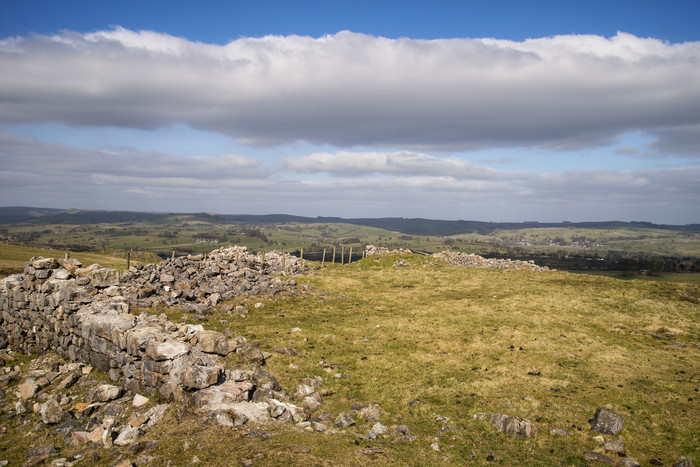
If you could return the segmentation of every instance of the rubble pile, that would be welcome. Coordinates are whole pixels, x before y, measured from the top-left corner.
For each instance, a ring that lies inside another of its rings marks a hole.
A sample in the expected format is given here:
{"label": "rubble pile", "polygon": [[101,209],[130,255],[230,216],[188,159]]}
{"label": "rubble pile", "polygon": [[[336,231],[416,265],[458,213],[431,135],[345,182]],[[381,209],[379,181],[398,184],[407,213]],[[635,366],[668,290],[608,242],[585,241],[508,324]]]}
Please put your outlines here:
{"label": "rubble pile", "polygon": [[478,255],[467,253],[448,251],[433,254],[433,257],[439,258],[450,263],[458,266],[474,268],[514,269],[521,270],[548,271],[549,267],[536,265],[533,260],[525,261],[506,259],[488,259]]}

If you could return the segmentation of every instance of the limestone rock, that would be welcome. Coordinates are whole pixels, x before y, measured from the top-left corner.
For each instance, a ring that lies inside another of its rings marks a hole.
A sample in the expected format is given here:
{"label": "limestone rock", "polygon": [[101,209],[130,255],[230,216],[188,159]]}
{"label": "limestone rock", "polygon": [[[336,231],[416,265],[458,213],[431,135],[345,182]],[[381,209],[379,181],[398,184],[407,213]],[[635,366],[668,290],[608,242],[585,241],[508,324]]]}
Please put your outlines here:
{"label": "limestone rock", "polygon": [[249,381],[243,381],[239,382],[233,381],[227,381],[219,385],[214,386],[195,392],[192,397],[192,402],[195,407],[200,407],[205,405],[222,404],[227,404],[239,402],[244,402],[250,400],[250,393],[254,387],[253,383]]}
{"label": "limestone rock", "polygon": [[197,343],[203,352],[216,354],[226,356],[229,351],[228,341],[224,335],[218,332],[212,331],[202,331],[197,334]]}
{"label": "limestone rock", "polygon": [[69,415],[59,404],[54,398],[48,400],[48,401],[41,405],[40,413],[42,418],[43,423],[48,424],[57,424],[63,421]]}
{"label": "limestone rock", "polygon": [[584,453],[584,459],[587,461],[595,461],[603,463],[609,465],[614,466],[618,465],[616,461],[611,458],[601,454],[592,451],[588,451]]}
{"label": "limestone rock", "polygon": [[619,439],[606,441],[604,444],[605,451],[614,453],[619,455],[623,457],[625,456],[625,445],[623,439]]}
{"label": "limestone rock", "polygon": [[158,343],[153,342],[147,346],[146,354],[152,359],[156,361],[171,360],[188,353],[189,351],[189,347],[186,343],[173,340],[166,340],[166,341]]}
{"label": "limestone rock", "polygon": [[598,433],[610,435],[618,435],[622,430],[625,420],[612,410],[604,408],[598,408],[595,413],[593,421],[591,426],[591,430]]}
{"label": "limestone rock", "polygon": [[336,418],[335,422],[335,425],[340,428],[347,428],[347,427],[355,424],[356,423],[354,419],[352,417],[349,412],[345,411],[347,412],[343,412]]}
{"label": "limestone rock", "polygon": [[119,285],[119,274],[116,269],[106,268],[101,268],[95,270],[91,272],[90,277],[92,285],[99,288],[105,288],[110,286]]}
{"label": "limestone rock", "polygon": [[203,389],[216,384],[223,370],[221,367],[214,367],[198,365],[191,365],[185,369],[183,383],[187,387],[197,389]]}
{"label": "limestone rock", "polygon": [[264,364],[265,359],[261,351],[258,346],[254,343],[250,342],[246,342],[237,348],[237,352],[246,362],[256,364]]}
{"label": "limestone rock", "polygon": [[103,384],[96,387],[89,391],[86,397],[89,402],[108,402],[116,399],[121,396],[122,391],[119,387],[112,385],[107,384]]}
{"label": "limestone rock", "polygon": [[35,381],[32,379],[28,379],[21,383],[18,387],[18,396],[20,399],[27,400],[33,398],[36,394],[38,392],[39,388]]}
{"label": "limestone rock", "polygon": [[519,417],[502,414],[492,414],[476,413],[474,416],[475,419],[486,419],[490,421],[491,425],[499,431],[505,433],[510,436],[522,438],[531,438],[536,432],[536,426],[529,420],[523,419]]}

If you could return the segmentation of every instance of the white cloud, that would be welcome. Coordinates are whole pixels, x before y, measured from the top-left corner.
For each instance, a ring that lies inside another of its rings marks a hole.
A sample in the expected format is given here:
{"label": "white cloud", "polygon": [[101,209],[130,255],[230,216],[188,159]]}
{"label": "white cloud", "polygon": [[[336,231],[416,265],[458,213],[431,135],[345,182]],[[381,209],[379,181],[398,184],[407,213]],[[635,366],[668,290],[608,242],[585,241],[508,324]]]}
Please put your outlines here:
{"label": "white cloud", "polygon": [[[645,220],[668,223],[696,223],[700,217],[700,184],[700,167],[694,166],[670,169],[650,169],[631,171],[603,170],[573,170],[540,174],[528,171],[504,171],[476,165],[454,157],[441,158],[421,153],[320,153],[283,160],[279,167],[267,169],[252,160],[237,156],[192,158],[124,149],[106,152],[99,149],[71,147],[0,132],[0,197],[5,205],[170,211],[178,212],[265,213],[277,212],[313,216],[374,217],[394,216],[486,220]],[[330,181],[285,179],[285,173],[290,170],[327,172],[335,176]]]}
{"label": "white cloud", "polygon": [[622,33],[610,38],[595,36],[556,36],[519,42],[488,39],[413,40],[375,37],[346,31],[324,37],[278,36],[239,39],[222,46],[205,44],[154,32],[117,29],[84,35],[66,32],[57,35],[0,39],[0,123],[19,123],[51,121],[90,126],[108,125],[149,129],[178,122],[232,136],[245,143],[269,145],[303,141],[347,147],[358,145],[401,148],[419,151],[511,146],[562,149],[592,147],[615,142],[620,135],[633,129],[657,136],[659,152],[699,156],[691,131],[700,124],[700,42],[672,44]]}

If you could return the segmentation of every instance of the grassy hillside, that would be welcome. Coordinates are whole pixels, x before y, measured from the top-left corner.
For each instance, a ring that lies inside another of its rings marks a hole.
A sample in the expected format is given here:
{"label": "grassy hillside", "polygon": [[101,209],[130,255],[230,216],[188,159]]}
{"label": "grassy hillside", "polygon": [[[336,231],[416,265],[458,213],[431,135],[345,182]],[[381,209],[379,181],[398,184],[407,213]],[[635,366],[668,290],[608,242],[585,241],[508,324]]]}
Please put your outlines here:
{"label": "grassy hillside", "polygon": [[[670,466],[683,455],[697,463],[700,458],[700,290],[697,285],[636,281],[563,273],[455,268],[429,256],[391,255],[370,257],[347,266],[335,265],[296,279],[310,287],[305,294],[291,298],[240,298],[234,302],[247,304],[251,312],[237,317],[217,311],[202,324],[209,329],[229,330],[259,343],[263,350],[272,352],[274,345],[295,348],[297,357],[273,353],[266,366],[290,393],[301,377],[319,376],[324,380],[322,410],[336,416],[356,404],[380,403],[383,425],[406,425],[415,439],[396,442],[397,436],[363,439],[372,424],[355,415],[356,425],[338,432],[314,433],[288,424],[257,427],[272,435],[268,440],[244,435],[254,427],[241,430],[220,426],[191,408],[172,408],[164,421],[149,431],[146,439],[159,439],[160,445],[147,453],[173,465],[212,465],[238,465],[251,458],[256,466],[314,465],[584,465],[583,452],[600,449],[589,422],[598,407],[610,407],[626,419],[622,434],[628,454],[647,466],[652,458]],[[59,435],[49,429],[34,431],[30,422],[2,435],[3,457],[22,463],[27,444],[61,443]],[[534,421],[539,432],[531,439],[511,438],[472,416],[477,412],[511,414]],[[61,456],[94,450],[93,465],[112,465],[115,459],[99,448],[91,447],[62,447]],[[174,309],[133,310],[167,314],[178,321],[191,315]],[[550,435],[549,428],[568,430],[571,436]],[[238,356],[230,355],[228,366],[238,365]],[[439,434],[446,423],[457,430]],[[260,300],[264,308],[252,306]]]}
{"label": "grassy hillside", "polygon": [[[40,248],[35,248],[0,244],[0,278],[6,275],[21,272],[25,264],[30,258],[38,256],[51,257],[59,259],[64,258],[67,252],[64,250],[59,250]],[[70,257],[75,258],[85,265],[96,264],[122,270],[126,267],[126,260],[124,252],[81,252],[77,253],[69,253]],[[141,254],[138,258],[135,254],[133,260],[152,261],[160,259],[152,255],[145,255]]]}
{"label": "grassy hillside", "polygon": [[[268,442],[234,437],[223,446],[217,440],[230,435],[226,429],[189,422],[188,432],[203,431],[196,439],[197,455],[204,463],[218,460],[256,458],[256,465],[325,464],[364,465],[371,461],[362,449],[379,447],[373,461],[381,465],[416,465],[487,464],[489,455],[504,465],[584,465],[583,452],[598,449],[589,421],[598,407],[610,406],[627,420],[622,435],[629,455],[646,465],[652,457],[670,465],[681,455],[700,460],[700,412],[697,408],[700,383],[700,289],[695,285],[626,281],[565,273],[466,269],[447,266],[430,258],[415,256],[403,257],[409,267],[395,267],[399,256],[371,257],[350,266],[334,266],[303,280],[317,289],[313,294],[299,298],[266,302],[266,306],[233,323],[227,315],[215,314],[206,325],[218,331],[227,327],[256,341],[270,352],[275,345],[294,347],[301,356],[291,357],[275,354],[268,365],[286,388],[294,388],[299,377],[322,376],[326,393],[323,409],[335,415],[350,408],[352,403],[381,403],[384,425],[406,424],[418,438],[412,442],[392,443],[393,437],[371,441],[361,439],[371,424],[361,422],[339,435],[319,434],[293,429],[276,429]],[[495,431],[485,422],[472,419],[475,412],[504,413],[534,420],[539,431],[532,440],[513,439]],[[183,427],[174,423],[159,432],[166,440],[161,452],[186,462],[190,458],[177,453]],[[437,435],[443,424],[436,417],[448,417],[458,432]],[[572,436],[550,436],[549,427],[568,430]],[[335,378],[334,373],[346,373],[349,378]],[[440,452],[430,447],[437,440]]]}

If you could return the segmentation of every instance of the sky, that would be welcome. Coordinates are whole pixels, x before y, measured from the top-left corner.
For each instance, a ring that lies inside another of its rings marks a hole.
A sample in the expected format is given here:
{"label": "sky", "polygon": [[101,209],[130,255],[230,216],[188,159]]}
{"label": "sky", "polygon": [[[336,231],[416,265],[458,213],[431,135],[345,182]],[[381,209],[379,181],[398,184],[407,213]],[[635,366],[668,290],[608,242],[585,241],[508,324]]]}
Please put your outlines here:
{"label": "sky", "polygon": [[363,1],[166,1],[4,0],[0,17],[0,206],[246,214],[282,213],[306,216],[394,217],[496,221],[648,221],[667,224],[700,224],[700,1]]}

